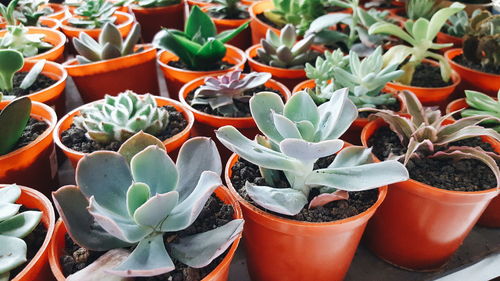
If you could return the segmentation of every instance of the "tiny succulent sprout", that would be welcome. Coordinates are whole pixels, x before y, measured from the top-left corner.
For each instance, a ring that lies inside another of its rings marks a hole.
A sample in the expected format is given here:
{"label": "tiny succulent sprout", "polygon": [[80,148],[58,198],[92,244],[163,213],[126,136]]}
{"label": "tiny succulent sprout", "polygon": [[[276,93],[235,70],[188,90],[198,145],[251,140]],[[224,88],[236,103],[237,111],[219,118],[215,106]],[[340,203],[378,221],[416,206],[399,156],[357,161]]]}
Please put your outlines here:
{"label": "tiny succulent sprout", "polygon": [[348,57],[344,55],[340,49],[337,49],[332,52],[325,51],[322,56],[317,56],[314,66],[310,63],[306,63],[305,68],[306,75],[309,79],[313,79],[318,87],[322,88],[328,85],[331,81],[334,75],[334,72],[337,67],[343,68],[347,65],[348,61]]}
{"label": "tiny succulent sprout", "polygon": [[73,43],[79,55],[76,56],[79,63],[83,64],[106,60],[128,55],[133,53],[135,45],[139,42],[141,34],[140,33],[140,25],[135,23],[125,40],[123,40],[117,27],[112,23],[106,23],[100,32],[98,42],[97,42],[84,32],[80,33],[79,38],[73,38]]}
{"label": "tiny succulent sprout", "polygon": [[170,240],[166,236],[185,229],[194,223],[215,189],[222,185],[220,175],[222,168],[220,157],[214,142],[207,138],[199,137],[190,139],[182,146],[176,164],[168,157],[162,142],[150,135],[140,132],[125,142],[117,152],[107,151],[94,152],[84,157],[78,164],[76,171],[76,186],[65,186],[53,193],[55,205],[73,241],[84,248],[95,251],[106,251],[114,249],[132,247],[132,251],[120,265],[106,271],[110,274],[125,277],[142,277],[155,276],[167,273],[175,269],[174,259],[193,268],[202,268],[224,252],[241,233],[243,226],[243,219],[235,219],[220,227],[204,232]]}
{"label": "tiny succulent sprout", "polygon": [[[329,101],[317,107],[308,93],[302,91],[294,94],[285,105],[277,94],[269,92],[258,93],[250,101],[251,111],[259,129],[267,138],[257,137],[255,141],[248,139],[232,126],[225,126],[216,131],[217,137],[227,148],[236,153],[242,158],[258,166],[262,175],[269,186],[261,186],[247,182],[245,187],[251,199],[260,206],[283,215],[296,215],[305,207],[313,208],[340,199],[346,199],[348,195],[345,191],[359,191],[371,189],[408,179],[408,172],[402,164],[394,160],[375,163],[370,149],[359,147],[348,147],[343,149],[344,142],[338,139],[357,117],[357,107],[348,99],[348,89],[341,89],[334,93]],[[334,161],[327,168],[315,169],[316,160],[336,154]],[[275,180],[283,171],[291,188],[274,188]],[[321,193],[309,202],[309,195],[312,189],[316,189]]]}
{"label": "tiny succulent sprout", "polygon": [[245,94],[245,91],[256,88],[265,84],[271,77],[271,73],[261,73],[253,72],[241,78],[241,70],[237,70],[218,77],[211,77],[205,78],[205,84],[196,89],[191,105],[203,104],[208,105],[215,111],[219,112],[224,116],[233,117],[237,117],[241,116],[240,109],[235,105],[235,101],[248,104],[251,97],[250,95]]}
{"label": "tiny succulent sprout", "polygon": [[39,224],[43,213],[39,211],[27,211],[19,213],[21,205],[16,203],[22,192],[20,187],[14,184],[3,187],[0,187],[0,280],[9,280],[9,272],[27,261],[27,245],[23,238],[30,234]]}
{"label": "tiny succulent sprout", "polygon": [[73,26],[80,28],[91,29],[101,28],[104,24],[108,23],[114,23],[117,17],[113,16],[117,8],[110,1],[102,0],[87,0],[82,2],[80,6],[76,8],[74,13],[77,17],[70,18],[68,22]]}
{"label": "tiny succulent sprout", "polygon": [[451,47],[452,43],[444,44],[433,43],[434,39],[443,26],[451,15],[455,14],[464,9],[465,5],[455,2],[449,7],[438,10],[431,18],[430,21],[424,18],[419,18],[417,21],[409,20],[405,22],[405,31],[395,24],[379,22],[372,25],[369,30],[369,34],[388,34],[399,38],[407,42],[411,46],[403,45],[392,46],[383,56],[384,61],[384,65],[397,64],[402,64],[400,68],[406,72],[396,80],[407,85],[411,83],[416,67],[422,63],[423,59],[430,58],[438,61],[440,66],[441,77],[444,82],[448,82],[451,75],[451,67],[445,58],[441,55],[430,50],[438,50],[444,48]]}
{"label": "tiny succulent sprout", "polygon": [[491,68],[497,71],[500,71],[500,15],[498,14],[492,15],[489,11],[483,10],[470,19],[470,26],[464,38],[463,47],[463,54],[466,60],[477,64],[481,64],[484,67]]}
{"label": "tiny succulent sprout", "polygon": [[257,51],[258,56],[261,61],[270,66],[282,68],[297,69],[303,69],[305,64],[314,60],[319,54],[310,48],[313,45],[314,35],[309,35],[297,42],[297,35],[295,27],[293,25],[287,24],[281,31],[279,36],[273,31],[269,29],[266,34],[266,38],[261,40],[261,47]]}
{"label": "tiny succulent sprout", "polygon": [[[15,50],[9,49],[0,50],[0,92],[3,92],[4,95],[8,95],[14,88],[14,76],[24,65],[24,60],[23,55],[19,52]],[[42,71],[45,65],[46,60],[38,60],[21,82],[19,88],[23,89],[27,89],[33,85],[39,75]]]}
{"label": "tiny succulent sprout", "polygon": [[405,7],[406,14],[408,19],[412,20],[416,20],[420,18],[424,18],[430,20],[433,15],[439,8],[438,1],[434,0],[407,0]]}
{"label": "tiny succulent sprout", "polygon": [[214,23],[210,17],[197,6],[193,6],[185,26],[185,30],[181,31],[172,29],[164,29],[155,35],[153,41],[153,45],[159,48],[168,50],[178,56],[181,62],[187,65],[188,69],[197,70],[207,68],[213,68],[218,63],[220,63],[226,54],[226,48],[224,44],[232,39],[248,26],[249,22],[243,24],[237,28],[224,31],[218,34]]}
{"label": "tiny succulent sprout", "polygon": [[102,144],[106,144],[114,141],[123,142],[139,131],[143,131],[153,135],[157,135],[164,131],[169,123],[169,115],[168,111],[158,106],[154,97],[149,94],[141,96],[129,90],[114,96],[106,95],[103,101],[95,102],[88,105],[82,108],[79,115],[74,117],[73,123],[76,127],[86,131],[86,137]]}
{"label": "tiny succulent sprout", "polygon": [[489,96],[480,92],[469,90],[465,90],[466,101],[470,108],[466,109],[461,112],[462,117],[481,116],[491,116],[497,118],[494,120],[487,120],[480,124],[492,128],[500,133],[500,89],[499,89],[496,100]]}
{"label": "tiny succulent sprout", "polygon": [[15,13],[16,19],[20,21],[23,25],[28,26],[37,26],[39,21],[40,17],[49,15],[49,14],[53,13],[53,9],[49,6],[45,6],[48,2],[48,0],[19,0],[19,6]]}

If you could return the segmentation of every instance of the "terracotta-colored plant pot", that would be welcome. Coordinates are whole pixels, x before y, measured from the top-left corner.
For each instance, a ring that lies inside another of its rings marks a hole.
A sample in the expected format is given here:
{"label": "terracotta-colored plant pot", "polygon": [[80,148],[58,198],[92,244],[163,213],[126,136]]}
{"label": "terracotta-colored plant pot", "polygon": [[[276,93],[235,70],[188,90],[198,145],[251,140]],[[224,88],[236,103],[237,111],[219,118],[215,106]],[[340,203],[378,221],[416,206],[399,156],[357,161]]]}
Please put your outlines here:
{"label": "terracotta-colored plant pot", "polygon": [[155,34],[163,28],[170,28],[180,30],[183,28],[184,18],[184,1],[182,1],[178,4],[161,7],[147,8],[142,8],[138,6],[132,6],[131,9],[136,19],[141,24],[141,31],[143,42],[151,42]]}
{"label": "terracotta-colored plant pot", "polygon": [[342,280],[346,274],[365,228],[368,221],[373,215],[386,196],[387,187],[380,188],[377,202],[363,213],[346,219],[323,223],[314,223],[291,220],[280,217],[261,210],[245,200],[240,196],[231,183],[232,168],[239,158],[233,153],[226,166],[225,173],[225,180],[231,192],[240,203],[245,221],[244,233],[248,266],[248,270],[252,280],[274,280],[301,281],[305,280],[324,281]]}
{"label": "terracotta-colored plant pot", "polygon": [[224,70],[206,71],[196,71],[177,68],[168,65],[169,62],[179,60],[179,58],[174,54],[166,50],[162,51],[158,54],[157,61],[164,75],[168,89],[169,97],[173,99],[178,99],[178,93],[183,85],[199,77],[209,75],[220,75],[239,69],[243,69],[246,59],[244,52],[237,48],[226,44],[227,52],[223,60],[234,65],[233,67]]}
{"label": "terracotta-colored plant pot", "polygon": [[190,0],[185,1],[187,2],[189,7],[195,6],[204,7],[212,6],[214,4],[208,1],[204,1]]}
{"label": "terracotta-colored plant pot", "polygon": [[[126,90],[131,90],[138,93],[149,93],[155,95],[159,95],[159,88],[157,79],[156,56],[156,49],[150,45],[142,45],[145,49],[140,52],[113,59],[86,64],[79,64],[76,59],[71,59],[63,64],[75,83],[82,98],[85,103],[101,99],[107,94],[111,95],[115,95]],[[140,47],[141,46],[136,46],[136,50]]]}
{"label": "terracotta-colored plant pot", "polygon": [[478,71],[461,65],[455,62],[453,58],[463,54],[463,49],[453,49],[446,52],[445,56],[448,61],[455,72],[456,71],[462,78],[463,83],[463,88],[472,90],[476,90],[482,92],[491,96],[495,96],[500,88],[500,75]]}
{"label": "terracotta-colored plant pot", "polygon": [[265,11],[270,10],[274,8],[272,1],[259,1],[254,3],[250,6],[248,10],[250,14],[251,20],[250,26],[251,30],[252,38],[252,44],[259,44],[261,39],[265,38],[266,34],[269,29],[273,31],[279,35],[280,34],[280,30],[272,27],[259,19],[257,16]]}
{"label": "terracotta-colored plant pot", "polygon": [[[184,85],[179,92],[179,101],[193,113],[196,121],[193,127],[192,136],[206,136],[211,138],[215,141],[223,163],[224,163],[228,160],[232,153],[216,138],[214,131],[223,126],[230,125],[236,127],[242,134],[253,140],[255,136],[260,133],[253,118],[251,117],[224,117],[212,115],[205,113],[193,108],[186,100],[186,98],[190,92],[205,84],[203,80],[207,77],[201,77]],[[271,79],[263,85],[267,87],[279,91],[286,102],[290,96],[290,91],[282,84]],[[246,74],[242,74],[243,78]],[[217,75],[210,75],[216,77]]]}
{"label": "terracotta-colored plant pot", "polygon": [[[169,155],[176,155],[178,149],[190,136],[193,125],[195,120],[193,114],[183,105],[181,103],[171,99],[163,97],[155,96],[155,99],[159,107],[170,105],[175,107],[177,111],[182,113],[187,122],[187,126],[183,131],[163,141]],[[75,169],[79,160],[85,156],[85,153],[74,150],[64,145],[61,140],[62,133],[70,128],[73,123],[73,117],[80,114],[80,110],[82,107],[89,106],[89,104],[85,104],[71,111],[61,118],[57,124],[53,133],[53,137],[57,146],[62,150]],[[103,102],[103,99],[89,103],[91,104]]]}
{"label": "terracotta-colored plant pot", "polygon": [[[50,125],[40,136],[28,145],[4,155],[0,156],[0,183],[16,183],[22,185],[29,186],[38,190],[47,195],[58,185],[58,181],[57,177],[58,169],[56,154],[52,133],[56,125],[57,121],[56,113],[47,105],[33,101],[32,104],[31,117],[36,119],[44,121]],[[3,109],[9,102],[3,100],[0,104],[0,109]]]}
{"label": "terracotta-colored plant pot", "polygon": [[[398,91],[407,90],[413,92],[417,97],[422,104],[426,106],[445,106],[447,101],[447,100],[461,81],[460,75],[456,72],[452,70],[451,77],[452,84],[448,86],[435,88],[421,87],[417,87],[406,85],[399,83],[395,82],[391,82],[387,83],[387,88],[391,88]],[[423,63],[427,63],[436,66],[440,66],[437,62],[426,59],[424,59]]]}
{"label": "terracotta-colored plant pot", "polygon": [[[47,88],[31,94],[29,96],[31,100],[43,103],[48,105],[54,109],[58,115],[58,116],[62,116],[65,112],[65,100],[64,90],[66,86],[66,80],[68,75],[65,69],[59,64],[53,62],[47,61],[42,71],[42,74],[56,81],[54,84]],[[34,66],[37,61],[29,60],[25,60],[24,66],[20,71],[24,72],[28,72]]]}
{"label": "terracotta-colored plant pot", "polygon": [[[25,268],[15,276],[11,276],[11,281],[26,281],[47,280],[51,280],[52,276],[49,266],[48,261],[49,244],[51,241],[55,225],[55,212],[49,199],[44,195],[35,189],[23,186],[19,186],[22,191],[21,195],[15,203],[20,204],[29,209],[34,209],[42,212],[42,217],[40,223],[44,226],[47,231],[47,233],[42,245],[30,262],[25,264],[19,266]],[[0,189],[7,186],[6,184],[0,184]]]}
{"label": "terracotta-colored plant pot", "polygon": [[[45,36],[43,40],[44,41],[54,46],[54,47],[47,51],[39,54],[35,56],[29,57],[26,59],[45,59],[51,61],[57,61],[62,59],[66,41],[66,36],[62,33],[58,31],[49,28],[39,27],[28,27],[28,34],[42,34]],[[4,36],[7,30],[0,30],[0,38]]]}
{"label": "terracotta-colored plant pot", "polygon": [[[249,19],[220,19],[212,17],[211,18],[215,25],[218,33],[228,30],[237,28],[251,20]],[[251,33],[250,26],[245,29],[234,38],[229,41],[228,44],[232,45],[242,50],[249,48],[252,44],[251,39]],[[201,9],[206,13],[208,9],[206,7]]]}
{"label": "terracotta-colored plant pot", "polygon": [[[462,243],[488,204],[499,193],[496,188],[475,192],[463,192],[441,189],[410,179],[410,180],[390,185],[386,198],[368,225],[365,236],[367,244],[372,251],[384,260],[401,267],[416,270],[436,270],[445,264]],[[369,140],[379,127],[387,126],[381,118],[369,123],[363,130],[361,134],[363,145],[367,146]],[[494,144],[497,152],[500,152],[500,146],[495,144],[491,138],[483,137],[483,140]],[[449,120],[445,122],[453,123]]]}
{"label": "terracotta-colored plant pot", "polygon": [[[87,29],[74,27],[70,25],[68,21],[71,17],[61,20],[61,29],[68,38],[71,43],[73,37],[78,37],[81,32],[84,32],[94,39],[98,39],[101,30],[100,28],[96,29]],[[134,22],[133,16],[127,13],[119,12],[115,12],[114,15],[116,18],[115,24],[118,28],[122,37],[126,37],[131,29]]]}
{"label": "terracotta-colored plant pot", "polygon": [[[49,247],[48,256],[51,270],[57,281],[65,281],[66,279],[63,273],[60,258],[63,255],[65,247],[65,237],[67,233],[66,227],[61,219],[59,219],[56,225],[54,235]],[[224,258],[214,270],[200,281],[224,281],[228,280],[229,268],[232,260],[238,247],[241,237],[241,236],[234,241],[227,254]],[[241,209],[237,201],[231,193],[224,186],[220,186],[215,192],[216,196],[223,201],[223,202],[232,206],[234,211],[233,218],[235,219],[239,219],[243,218]]]}
{"label": "terracotta-colored plant pot", "polygon": [[50,14],[45,17],[51,18],[57,20],[62,20],[66,17],[67,17],[69,13],[69,7],[62,4],[52,3],[48,3],[42,6],[45,7],[47,6],[50,7],[53,11],[54,12]]}
{"label": "terracotta-colored plant pot", "polygon": [[437,35],[436,40],[436,42],[442,44],[447,43],[451,43],[454,45],[448,48],[445,48],[438,50],[442,53],[444,53],[449,50],[453,48],[461,48],[463,43],[463,39],[462,38],[453,36],[443,32],[439,32]]}
{"label": "terracotta-colored plant pot", "polygon": [[252,71],[261,72],[267,72],[272,74],[273,79],[281,83],[282,83],[290,89],[294,89],[294,87],[303,81],[307,79],[307,77],[304,69],[288,69],[269,66],[260,62],[255,59],[257,56],[257,50],[261,47],[260,43],[247,49],[245,53],[250,67]]}

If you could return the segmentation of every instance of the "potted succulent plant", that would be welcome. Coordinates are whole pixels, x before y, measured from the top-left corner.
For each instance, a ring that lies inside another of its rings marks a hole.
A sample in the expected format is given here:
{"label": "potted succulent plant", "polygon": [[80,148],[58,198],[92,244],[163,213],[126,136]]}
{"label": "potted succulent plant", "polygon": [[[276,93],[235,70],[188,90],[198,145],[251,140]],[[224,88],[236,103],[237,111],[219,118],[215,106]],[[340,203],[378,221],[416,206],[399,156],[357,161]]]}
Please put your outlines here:
{"label": "potted succulent plant", "polygon": [[52,277],[50,271],[48,264],[48,247],[54,230],[55,220],[55,214],[51,203],[45,196],[35,189],[16,185],[2,185],[0,187],[0,222],[2,226],[0,232],[0,278],[3,280],[32,280],[39,279],[48,280]]}
{"label": "potted succulent plant", "polygon": [[[277,93],[286,101],[290,96],[290,91],[282,84],[270,79],[272,74],[255,72],[248,74],[241,74],[240,69],[220,76],[215,76],[201,77],[190,82],[183,86],[179,93],[179,100],[188,108],[192,111],[195,117],[196,121],[194,125],[192,135],[201,136],[215,137],[214,131],[219,128],[226,125],[231,125],[236,127],[247,137],[252,138],[259,133],[255,122],[251,116],[249,101],[252,96],[261,91],[272,91]],[[221,154],[222,161],[227,161],[231,153],[217,141],[218,150]]]}
{"label": "potted succulent plant", "polygon": [[119,94],[115,97],[106,95],[104,99],[81,106],[70,112],[58,122],[54,134],[56,144],[70,160],[74,168],[85,154],[100,150],[108,150],[115,151],[119,149],[120,145],[137,132],[144,131],[154,135],[162,140],[170,153],[176,151],[189,137],[194,121],[192,113],[180,103],[170,99],[147,94],[142,96],[129,91]]}
{"label": "potted succulent plant", "polygon": [[436,38],[436,43],[452,43],[453,45],[452,47],[443,49],[440,51],[446,51],[452,48],[461,48],[463,43],[462,37],[466,34],[465,33],[469,28],[469,17],[466,12],[462,10],[456,14],[449,17],[448,21],[447,21],[438,34]]}
{"label": "potted succulent plant", "polygon": [[[43,10],[46,7],[50,8],[53,11],[49,14],[45,16],[48,18],[51,18],[59,21],[65,18],[69,13],[69,7],[60,3],[63,1],[50,1],[52,2],[45,1],[45,3],[42,7]],[[45,0],[38,0],[43,2]],[[25,1],[30,1],[28,0],[22,0]]]}
{"label": "potted succulent plant", "polygon": [[456,2],[452,6],[438,10],[429,20],[420,17],[417,21],[409,20],[405,22],[405,31],[398,26],[390,23],[385,23],[379,22],[372,25],[369,30],[369,34],[389,34],[399,38],[411,46],[399,45],[391,47],[384,55],[384,64],[390,64],[397,63],[405,73],[394,82],[389,82],[387,86],[399,90],[409,90],[416,94],[420,101],[426,105],[441,105],[449,96],[460,82],[460,76],[452,70],[448,62],[443,56],[431,51],[451,46],[453,44],[440,44],[432,42],[450,16],[462,10],[465,6]]}
{"label": "potted succulent plant", "polygon": [[442,116],[439,110],[423,107],[415,95],[408,91],[402,91],[401,96],[405,101],[409,115],[399,115],[391,111],[371,109],[379,119],[366,125],[362,133],[362,141],[365,146],[371,146],[375,155],[380,159],[399,159],[407,166],[411,180],[390,185],[386,199],[368,225],[365,237],[368,245],[375,253],[383,259],[404,268],[415,270],[433,270],[441,267],[459,247],[490,201],[499,194],[500,172],[496,160],[500,160],[498,154],[488,152],[481,148],[487,146],[500,153],[499,132],[476,125],[494,117],[482,115],[464,118],[454,121],[447,118],[451,115]]}
{"label": "potted succulent plant", "polygon": [[[241,212],[236,201],[222,184],[220,177],[222,167],[215,144],[208,138],[193,138],[186,142],[181,149],[177,163],[173,162],[167,154],[161,141],[145,133],[139,133],[123,144],[118,152],[95,152],[80,160],[76,173],[76,186],[65,186],[53,193],[54,202],[64,224],[59,223],[51,246],[50,263],[57,280],[64,280],[69,274],[72,280],[86,280],[100,278],[104,280],[155,276],[168,280],[179,274],[182,280],[226,280],[230,263],[240,239],[243,223]],[[65,228],[70,238],[65,244]],[[82,251],[87,255],[81,257]]]}
{"label": "potted succulent plant", "polygon": [[[396,112],[400,112],[404,110],[404,105],[393,90],[386,88],[387,83],[395,79],[403,74],[403,70],[397,70],[398,65],[396,64],[385,66],[383,64],[381,47],[378,47],[372,54],[360,61],[359,56],[352,50],[348,56],[344,56],[342,52],[338,49],[331,53],[327,51],[323,54],[324,58],[318,57],[314,67],[310,64],[306,64],[306,75],[312,80],[307,80],[299,84],[294,90],[294,92],[307,90],[317,104],[323,104],[332,98],[333,90],[336,90],[347,87],[349,90],[349,97],[357,108],[375,108],[392,110]],[[359,135],[364,126],[369,122],[367,113],[362,112],[347,131],[342,137],[342,139],[354,144],[361,144]]]}
{"label": "potted succulent plant", "polygon": [[73,79],[85,103],[101,99],[107,94],[115,95],[126,90],[130,90],[141,93],[159,94],[156,65],[156,49],[150,45],[141,45],[137,44],[140,39],[140,25],[135,23],[126,39],[122,40],[118,27],[111,23],[107,23],[103,26],[97,42],[85,33],[81,33],[79,38],[73,38],[73,44],[78,54],[76,58],[66,61],[63,65]]}
{"label": "potted succulent plant", "polygon": [[489,95],[494,96],[500,87],[500,44],[497,39],[500,33],[498,26],[500,19],[500,15],[493,15],[487,11],[483,11],[474,16],[470,21],[469,30],[463,38],[463,49],[453,49],[446,52],[445,55],[452,68],[463,78],[465,88],[470,89],[475,89]]}
{"label": "potted succulent plant", "polygon": [[259,136],[254,141],[245,137],[233,127],[226,126],[216,130],[217,137],[226,147],[235,153],[226,166],[226,183],[241,204],[245,221],[244,233],[249,271],[255,280],[312,280],[323,281],[342,280],[348,269],[367,222],[383,200],[386,192],[384,185],[406,180],[409,175],[402,164],[396,161],[374,162],[370,149],[353,146],[344,147],[344,142],[337,139],[357,117],[357,108],[348,98],[348,89],[343,89],[334,93],[331,100],[318,107],[307,92],[296,92],[286,103],[275,93],[261,92],[250,99],[251,114],[265,137]]}
{"label": "potted succulent plant", "polygon": [[[60,22],[52,18],[45,17],[50,14],[54,12],[49,6],[45,6],[47,1],[43,0],[27,1],[29,0],[12,0],[6,8],[3,4],[0,4],[0,16],[4,17],[0,19],[0,28],[4,29],[7,25],[7,21],[3,18],[9,18],[8,21],[11,22],[13,21],[12,16],[16,22],[21,23],[26,26],[33,26],[46,27],[58,30],[60,26]],[[13,13],[10,15],[6,14]]]}
{"label": "potted succulent plant", "polygon": [[472,15],[475,10],[489,10],[493,5],[493,1],[489,0],[459,0],[461,1],[453,0],[440,0],[441,5],[445,6],[449,6],[453,4],[454,2],[458,2],[463,4],[465,5],[465,9],[464,9],[467,13],[468,15]]}
{"label": "potted succulent plant", "polygon": [[193,6],[190,14],[187,20],[184,31],[169,29],[164,29],[155,36],[153,43],[157,48],[164,49],[158,55],[157,60],[164,75],[170,97],[176,99],[180,89],[184,84],[193,80],[199,77],[208,75],[223,74],[238,69],[242,69],[246,61],[244,53],[240,50],[232,46],[224,44],[237,35],[248,26],[248,23],[242,25],[236,29],[228,30],[217,34],[216,28],[213,22],[208,15],[201,11],[198,6]]}
{"label": "potted succulent plant", "polygon": [[267,72],[272,74],[275,80],[282,83],[290,89],[292,89],[299,83],[306,79],[306,76],[304,68],[306,63],[313,62],[320,54],[311,48],[315,36],[311,33],[301,40],[297,42],[297,35],[295,27],[288,24],[281,30],[280,35],[269,29],[264,40],[262,38],[260,44],[255,45],[246,50],[246,54],[249,66],[253,71],[262,72]]}

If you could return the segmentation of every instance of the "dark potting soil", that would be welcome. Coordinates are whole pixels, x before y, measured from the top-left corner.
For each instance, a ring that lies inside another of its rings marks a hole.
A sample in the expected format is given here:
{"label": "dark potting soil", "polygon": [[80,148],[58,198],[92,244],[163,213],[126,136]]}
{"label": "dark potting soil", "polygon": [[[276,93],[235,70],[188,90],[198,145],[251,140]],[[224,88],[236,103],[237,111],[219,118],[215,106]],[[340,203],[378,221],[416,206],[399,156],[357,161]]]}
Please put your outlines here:
{"label": "dark potting soil", "polygon": [[267,18],[264,14],[265,13],[261,13],[256,15],[257,18],[266,24],[272,27],[277,29],[281,29],[283,26],[278,25]]}
{"label": "dark potting soil", "polygon": [[[96,142],[86,137],[85,135],[87,131],[82,129],[77,128],[72,124],[70,128],[61,134],[61,140],[64,145],[71,149],[85,153],[90,153],[95,151],[104,150],[118,151],[123,142],[112,142],[109,144],[104,145]],[[169,112],[169,123],[165,131],[160,134],[155,136],[156,137],[163,141],[179,133],[187,126],[187,122],[182,113],[178,111],[172,106],[164,106],[163,108]]]}
{"label": "dark potting soil", "polygon": [[[456,161],[449,159],[412,158],[406,166],[410,174],[411,179],[439,188],[456,191],[479,191],[496,187],[496,179],[493,173],[484,163],[474,159],[467,159]],[[386,159],[391,152],[396,155],[400,155],[406,152],[406,148],[401,143],[396,134],[387,127],[380,127],[368,141],[368,146],[373,147],[373,153],[380,159]],[[450,146],[467,146],[474,147],[479,146],[485,150],[492,151],[492,147],[487,143],[483,143],[479,137],[450,143]]]}
{"label": "dark potting soil", "polygon": [[[218,109],[214,110],[209,105],[199,104],[195,105],[191,105],[196,89],[188,93],[186,100],[193,108],[200,111],[212,115],[219,116],[225,116],[222,114],[220,113]],[[233,116],[226,116],[224,117],[250,117],[251,115],[250,110],[249,103],[245,103],[237,100],[233,100],[234,104],[240,110]],[[260,86],[255,88],[246,90],[244,93],[245,96],[252,96],[259,92],[266,91],[274,92],[279,94],[279,91],[264,86]]]}
{"label": "dark potting soil", "polygon": [[[186,229],[176,233],[166,233],[163,240],[174,242],[180,238],[211,230],[221,226],[233,220],[234,211],[232,205],[226,205],[213,194],[204,206],[204,208],[194,223]],[[84,268],[99,258],[104,252],[100,252],[90,251],[77,245],[67,234],[66,236],[64,253],[60,258],[64,276],[72,274]],[[221,255],[205,267],[198,269],[189,267],[173,259],[176,269],[164,275],[152,277],[138,277],[134,280],[149,281],[195,281],[200,280],[206,276],[216,268],[228,253],[227,249],[226,252]],[[165,243],[168,252],[168,243]]]}
{"label": "dark potting soil", "polygon": [[21,148],[29,144],[35,140],[42,134],[46,131],[49,126],[49,124],[43,121],[38,120],[30,117],[30,118],[20,138],[16,144],[11,151],[11,152]]}
{"label": "dark potting soil", "polygon": [[500,75],[500,66],[495,67],[491,64],[484,66],[478,63],[476,63],[469,61],[464,58],[463,54],[453,57],[453,61],[461,65],[481,72],[493,74]]}
{"label": "dark potting soil", "polygon": [[28,95],[39,91],[47,88],[57,82],[57,81],[50,78],[42,74],[38,76],[36,81],[27,89],[23,89],[19,88],[23,80],[29,72],[19,72],[14,74],[13,84],[14,86],[12,91],[4,91],[3,94],[6,95],[12,95],[18,97]]}
{"label": "dark potting soil", "polygon": [[[387,104],[377,105],[376,106],[377,109],[386,110],[390,110],[395,112],[399,112],[401,108],[400,103],[396,100],[397,101],[391,104]],[[359,112],[358,117],[359,118],[368,118],[371,113],[372,115],[372,112],[368,112],[364,111],[363,112]]]}
{"label": "dark potting soil", "polygon": [[201,68],[193,69],[189,67],[183,62],[179,60],[175,61],[172,61],[168,62],[168,65],[175,68],[194,71],[213,71],[224,70],[229,69],[235,65],[225,61],[220,61],[218,62],[214,65],[205,65],[205,66]]}
{"label": "dark potting soil", "polygon": [[[231,181],[234,187],[243,198],[257,207],[268,212],[278,216],[299,221],[316,222],[329,222],[343,219],[357,215],[365,211],[369,208],[377,201],[378,193],[377,189],[358,192],[349,192],[349,199],[335,201],[313,209],[303,208],[300,213],[294,216],[288,216],[270,211],[254,203],[247,193],[245,187],[247,181],[254,184],[270,186],[261,175],[258,166],[240,158],[232,168],[232,172]],[[315,169],[325,168],[334,160],[335,155],[318,159],[315,165]],[[278,188],[290,188],[289,184],[284,174],[281,174],[281,180],[273,187]],[[314,188],[309,195],[309,201],[320,193]]]}
{"label": "dark potting soil", "polygon": [[440,69],[438,66],[434,66],[426,63],[422,63],[417,66],[412,78],[411,85],[412,86],[418,87],[435,88],[448,86],[452,84],[451,77],[448,82],[444,82],[441,77]]}
{"label": "dark potting soil", "polygon": [[234,20],[249,19],[250,16],[247,10],[239,10],[237,14],[229,14],[223,11],[224,12],[220,12],[208,9],[208,13],[210,16],[210,17],[218,19],[227,19]]}

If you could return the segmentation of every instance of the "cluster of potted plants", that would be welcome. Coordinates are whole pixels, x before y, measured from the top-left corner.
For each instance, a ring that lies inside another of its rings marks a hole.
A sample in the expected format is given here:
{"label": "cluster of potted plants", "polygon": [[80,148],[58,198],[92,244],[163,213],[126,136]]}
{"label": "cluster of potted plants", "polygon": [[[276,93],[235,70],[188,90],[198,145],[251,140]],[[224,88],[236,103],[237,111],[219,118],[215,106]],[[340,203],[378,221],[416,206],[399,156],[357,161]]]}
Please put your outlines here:
{"label": "cluster of potted plants", "polygon": [[[500,18],[486,9],[469,12],[464,4],[410,0],[406,2],[345,0],[201,1],[163,0],[104,0],[70,1],[60,4],[37,1],[12,0],[8,6],[0,5],[0,247],[0,280],[131,280],[227,280],[230,263],[243,235],[250,276],[256,280],[343,280],[362,238],[376,255],[394,265],[411,270],[436,270],[448,261],[476,223],[500,228],[500,76]],[[61,150],[75,169],[75,184],[59,187],[57,150]],[[85,104],[69,112],[65,108],[66,83],[69,75]],[[165,79],[169,98],[159,90],[157,67]],[[450,103],[451,98],[465,96]],[[60,218],[56,223],[54,209]]]}

